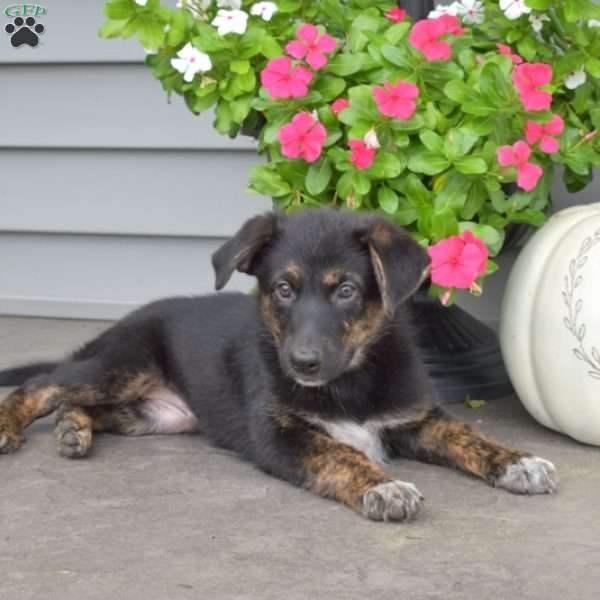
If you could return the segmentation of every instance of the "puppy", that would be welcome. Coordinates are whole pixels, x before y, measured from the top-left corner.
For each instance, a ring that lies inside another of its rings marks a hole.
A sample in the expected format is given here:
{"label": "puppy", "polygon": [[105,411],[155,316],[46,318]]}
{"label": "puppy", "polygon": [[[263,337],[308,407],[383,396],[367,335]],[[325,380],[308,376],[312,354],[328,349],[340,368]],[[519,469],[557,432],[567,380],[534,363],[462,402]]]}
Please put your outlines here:
{"label": "puppy", "polygon": [[331,210],[310,210],[287,216],[269,213],[252,218],[213,255],[217,291],[223,288],[235,270],[257,276],[259,293],[252,295],[233,293],[162,300],[136,310],[62,362],[31,365],[0,373],[0,385],[23,384],[0,405],[0,452],[11,453],[21,445],[25,428],[36,419],[57,410],[56,439],[60,455],[81,458],[90,451],[94,431],[133,435],[203,432],[215,445],[233,450],[268,473],[342,503],[372,520],[399,521],[413,517],[422,507],[423,497],[413,484],[392,478],[381,465],[390,458],[405,457],[458,468],[511,492],[534,494],[554,492],[558,480],[552,463],[524,452],[506,449],[450,417],[432,402],[432,391],[414,343],[406,301],[428,275],[429,264],[426,252],[404,231],[379,216]]}

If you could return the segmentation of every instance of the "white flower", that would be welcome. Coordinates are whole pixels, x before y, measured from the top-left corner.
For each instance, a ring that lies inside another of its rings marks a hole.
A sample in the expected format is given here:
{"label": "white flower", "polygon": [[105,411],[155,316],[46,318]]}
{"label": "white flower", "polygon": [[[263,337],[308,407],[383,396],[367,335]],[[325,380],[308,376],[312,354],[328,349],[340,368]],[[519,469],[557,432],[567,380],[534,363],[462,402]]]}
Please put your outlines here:
{"label": "white flower", "polygon": [[135,0],[135,3],[141,6],[146,6],[148,0]]}
{"label": "white flower", "polygon": [[514,20],[518,18],[524,14],[530,14],[532,9],[525,4],[525,0],[500,0],[499,4],[500,8],[504,11],[505,16],[510,20]]}
{"label": "white flower", "polygon": [[251,7],[251,14],[255,16],[260,16],[266,21],[270,21],[273,15],[278,11],[278,7],[275,3],[267,1],[263,1],[255,4]]}
{"label": "white flower", "polygon": [[588,27],[592,28],[596,27],[600,27],[600,20],[594,19],[590,19],[588,22]]}
{"label": "white flower", "polygon": [[439,16],[446,15],[457,16],[458,12],[458,2],[454,2],[454,3],[448,6],[440,5],[436,6],[434,10],[430,11],[427,18],[434,19],[441,17]]}
{"label": "white flower", "polygon": [[452,6],[456,7],[457,15],[461,17],[464,23],[469,24],[480,24],[484,22],[485,14],[485,9],[482,1],[478,0],[461,0],[457,2],[454,2]]}
{"label": "white flower", "polygon": [[363,136],[363,141],[367,147],[367,148],[372,149],[378,149],[381,147],[375,130],[372,128]]}
{"label": "white flower", "polygon": [[246,31],[248,16],[246,12],[239,10],[228,10],[220,9],[212,22],[212,25],[217,27],[219,35],[223,36],[229,33],[243,34]]}
{"label": "white flower", "polygon": [[575,89],[582,85],[586,82],[586,74],[582,67],[580,70],[571,72],[567,78],[566,78],[564,83],[567,88],[571,90]]}
{"label": "white flower", "polygon": [[544,21],[550,21],[551,19],[546,15],[530,15],[529,20],[531,24],[534,31],[539,32],[542,30]]}
{"label": "white flower", "polygon": [[223,8],[227,8],[233,10],[237,10],[241,9],[241,4],[242,4],[241,0],[217,0],[217,3],[218,7]]}
{"label": "white flower", "polygon": [[183,74],[183,77],[186,82],[191,82],[196,74],[196,73],[209,71],[212,67],[212,63],[209,56],[193,47],[191,43],[187,43],[177,54],[178,58],[173,58],[170,63],[177,71]]}

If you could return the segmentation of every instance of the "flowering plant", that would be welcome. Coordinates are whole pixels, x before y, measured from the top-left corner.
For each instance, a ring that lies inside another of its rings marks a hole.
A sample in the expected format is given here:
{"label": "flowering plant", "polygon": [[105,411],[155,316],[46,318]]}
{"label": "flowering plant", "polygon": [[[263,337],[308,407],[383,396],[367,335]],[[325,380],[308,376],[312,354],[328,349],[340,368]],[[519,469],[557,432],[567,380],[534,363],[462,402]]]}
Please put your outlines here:
{"label": "flowering plant", "polygon": [[194,114],[214,107],[216,130],[233,137],[244,128],[256,129],[259,149],[269,161],[252,169],[249,189],[273,197],[277,206],[288,211],[300,206],[345,205],[356,210],[382,210],[429,249],[432,260],[432,291],[448,302],[455,287],[478,292],[483,278],[497,268],[491,259],[502,247],[506,227],[511,223],[544,224],[555,162],[564,165],[564,180],[569,191],[579,190],[592,180],[592,168],[600,163],[600,148],[596,131],[600,126],[600,7],[589,0],[461,0],[435,9],[427,18],[413,24],[403,9],[388,0],[179,0],[177,9],[166,8],[157,0],[110,0],[105,9],[108,20],[99,30],[103,37],[126,37],[136,34],[148,53],[146,62],[167,93],[181,94]]}

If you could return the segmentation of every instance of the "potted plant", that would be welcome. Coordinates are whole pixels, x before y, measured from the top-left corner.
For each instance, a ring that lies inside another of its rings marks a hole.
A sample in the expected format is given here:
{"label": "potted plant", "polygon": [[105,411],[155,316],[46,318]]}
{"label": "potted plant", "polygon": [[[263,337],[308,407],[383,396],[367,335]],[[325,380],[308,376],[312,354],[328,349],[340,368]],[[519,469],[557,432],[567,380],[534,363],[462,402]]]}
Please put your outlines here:
{"label": "potted plant", "polygon": [[[539,227],[546,222],[554,165],[562,164],[566,189],[575,192],[591,182],[593,166],[600,164],[600,148],[596,131],[600,125],[600,7],[587,0],[463,0],[435,8],[428,17],[414,22],[404,9],[387,0],[273,0],[179,0],[177,9],[167,8],[157,0],[112,0],[106,4],[107,22],[99,29],[102,37],[137,37],[148,53],[146,63],[168,94],[181,94],[192,112],[215,111],[214,128],[230,137],[253,131],[267,160],[250,172],[250,190],[273,197],[275,206],[287,211],[304,206],[345,206],[355,210],[381,210],[429,249],[433,268],[428,294],[451,306],[457,288],[481,294],[485,278],[498,269],[494,260],[516,223]],[[456,394],[501,394],[508,390],[494,333],[456,307],[441,311],[420,295],[414,303],[427,360],[441,387],[455,388]],[[414,2],[413,10],[433,7],[428,2]]]}

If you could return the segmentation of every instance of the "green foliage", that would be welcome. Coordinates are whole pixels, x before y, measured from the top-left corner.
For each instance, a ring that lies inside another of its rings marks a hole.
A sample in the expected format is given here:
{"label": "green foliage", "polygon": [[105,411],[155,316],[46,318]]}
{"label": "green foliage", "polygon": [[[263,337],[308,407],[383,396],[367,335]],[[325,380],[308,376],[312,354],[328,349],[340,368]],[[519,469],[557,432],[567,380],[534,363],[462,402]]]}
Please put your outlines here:
{"label": "green foliage", "polygon": [[[289,211],[301,206],[344,205],[355,210],[380,210],[398,224],[407,227],[425,246],[468,230],[484,241],[493,257],[501,250],[507,225],[520,222],[539,227],[546,221],[554,162],[564,166],[564,182],[570,191],[579,191],[591,181],[594,166],[600,165],[600,136],[589,135],[600,127],[600,27],[589,27],[588,19],[600,20],[600,6],[589,0],[525,0],[533,13],[508,20],[495,0],[483,0],[486,16],[480,24],[463,24],[469,30],[460,36],[446,36],[452,47],[452,59],[429,62],[409,41],[411,20],[394,23],[383,14],[397,4],[392,0],[275,0],[278,10],[269,21],[250,13],[255,0],[242,0],[242,9],[249,14],[246,32],[221,35],[212,24],[219,8],[216,1],[183,0],[181,8],[169,8],[157,0],[148,0],[144,7],[133,0],[111,0],[105,3],[106,20],[98,32],[103,38],[136,37],[149,52],[145,62],[168,94],[180,94],[192,112],[214,111],[216,130],[234,138],[245,127],[264,123],[259,132],[259,151],[267,156],[267,163],[251,169],[249,190],[273,197],[275,205]],[[307,97],[276,100],[261,85],[261,74],[270,60],[281,56],[301,23],[314,23],[337,40],[337,48],[323,68],[314,72]],[[517,168],[499,166],[496,155],[498,147],[523,139],[527,120],[547,123],[557,113],[566,123],[557,154],[544,154],[535,143],[530,161],[543,167],[544,174],[533,191],[515,190]],[[498,43],[508,45],[527,62],[551,64],[554,80],[545,88],[554,95],[551,112],[526,113],[512,78],[514,63],[495,48]],[[327,131],[321,155],[313,163],[284,157],[277,134],[299,111],[314,114]],[[420,89],[415,112],[409,119],[390,118],[380,112],[372,88],[401,80],[415,84]],[[212,67],[187,81],[171,62],[187,44],[210,57]],[[376,135],[377,147],[373,164],[361,170],[352,163],[348,140],[364,140],[366,135]],[[573,72],[584,70],[586,82],[571,90],[564,83]],[[330,105],[338,98],[349,100],[349,107],[335,114]],[[540,32],[533,31],[529,16],[543,18]],[[486,275],[498,268],[490,259]],[[433,295],[445,291],[432,286]]]}

